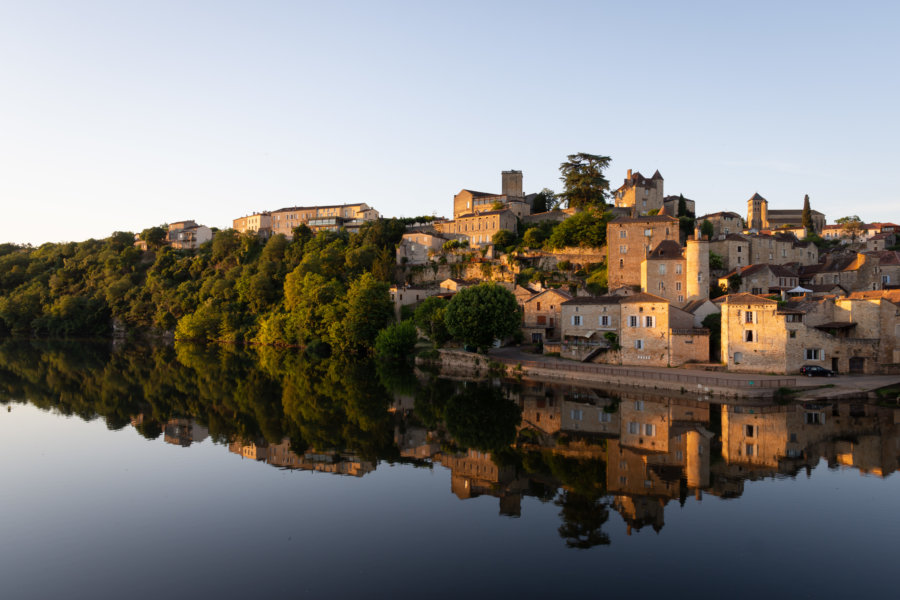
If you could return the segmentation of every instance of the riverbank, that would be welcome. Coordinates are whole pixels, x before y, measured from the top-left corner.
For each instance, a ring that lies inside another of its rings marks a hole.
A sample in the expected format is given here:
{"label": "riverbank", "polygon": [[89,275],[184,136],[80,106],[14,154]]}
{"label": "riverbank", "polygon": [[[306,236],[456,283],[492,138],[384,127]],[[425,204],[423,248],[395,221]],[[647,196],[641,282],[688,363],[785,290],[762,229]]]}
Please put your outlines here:
{"label": "riverbank", "polygon": [[840,376],[832,378],[811,378],[791,376],[740,374],[721,372],[710,373],[684,368],[627,367],[576,362],[559,358],[523,353],[518,347],[492,349],[486,356],[455,349],[441,349],[437,360],[442,374],[478,377],[493,373],[509,377],[611,387],[661,391],[722,399],[742,399],[773,400],[777,397],[808,401],[822,399],[867,399],[874,390],[899,383],[900,376]]}

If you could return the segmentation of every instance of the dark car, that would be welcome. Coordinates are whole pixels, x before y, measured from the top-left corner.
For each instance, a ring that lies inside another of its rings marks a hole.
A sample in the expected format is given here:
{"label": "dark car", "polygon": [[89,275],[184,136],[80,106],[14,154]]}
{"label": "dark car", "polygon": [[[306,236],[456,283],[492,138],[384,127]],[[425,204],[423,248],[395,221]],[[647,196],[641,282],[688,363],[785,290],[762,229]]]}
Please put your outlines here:
{"label": "dark car", "polygon": [[823,376],[832,377],[837,373],[829,369],[816,365],[805,365],[800,368],[800,374],[805,375],[809,377],[818,376]]}

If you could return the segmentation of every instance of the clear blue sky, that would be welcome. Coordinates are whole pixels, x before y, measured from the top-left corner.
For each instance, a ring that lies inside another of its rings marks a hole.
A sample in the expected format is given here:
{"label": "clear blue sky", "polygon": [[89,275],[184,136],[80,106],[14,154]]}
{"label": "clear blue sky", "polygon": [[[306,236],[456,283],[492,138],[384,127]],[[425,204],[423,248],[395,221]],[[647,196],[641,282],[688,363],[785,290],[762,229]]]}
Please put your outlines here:
{"label": "clear blue sky", "polygon": [[664,174],[666,193],[697,199],[699,213],[731,209],[744,215],[747,198],[757,191],[770,200],[770,208],[800,208],[805,193],[830,222],[843,215],[900,222],[899,3],[825,2],[681,3],[669,2],[176,2],[7,0],[0,5],[0,241],[31,242],[78,240],[189,218],[218,228],[249,212],[287,206],[365,201],[389,217],[450,213],[452,196],[462,188],[499,192],[502,169],[523,169],[526,192],[560,188],[558,167],[568,154],[582,151],[612,156],[609,178],[619,186],[628,168]]}

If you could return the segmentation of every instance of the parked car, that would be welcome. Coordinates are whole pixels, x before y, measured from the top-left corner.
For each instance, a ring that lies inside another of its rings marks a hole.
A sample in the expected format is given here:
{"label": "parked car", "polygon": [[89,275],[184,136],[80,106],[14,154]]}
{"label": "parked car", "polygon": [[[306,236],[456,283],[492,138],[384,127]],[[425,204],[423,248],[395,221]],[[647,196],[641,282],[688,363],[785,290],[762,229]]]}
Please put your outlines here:
{"label": "parked car", "polygon": [[805,375],[809,377],[818,376],[824,376],[831,377],[837,374],[832,370],[816,365],[805,365],[800,368],[800,374]]}

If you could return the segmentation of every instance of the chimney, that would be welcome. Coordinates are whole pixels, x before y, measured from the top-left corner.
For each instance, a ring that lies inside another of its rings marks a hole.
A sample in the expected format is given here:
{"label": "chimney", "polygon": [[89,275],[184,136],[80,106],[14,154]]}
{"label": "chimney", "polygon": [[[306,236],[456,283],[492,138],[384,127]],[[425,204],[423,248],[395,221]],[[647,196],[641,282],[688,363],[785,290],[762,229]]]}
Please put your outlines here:
{"label": "chimney", "polygon": [[628,169],[627,172],[627,180],[631,180],[632,178],[632,169]]}

